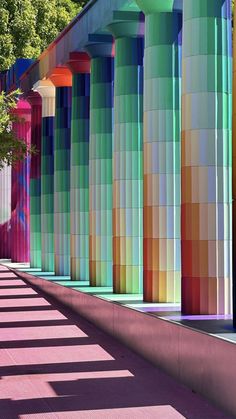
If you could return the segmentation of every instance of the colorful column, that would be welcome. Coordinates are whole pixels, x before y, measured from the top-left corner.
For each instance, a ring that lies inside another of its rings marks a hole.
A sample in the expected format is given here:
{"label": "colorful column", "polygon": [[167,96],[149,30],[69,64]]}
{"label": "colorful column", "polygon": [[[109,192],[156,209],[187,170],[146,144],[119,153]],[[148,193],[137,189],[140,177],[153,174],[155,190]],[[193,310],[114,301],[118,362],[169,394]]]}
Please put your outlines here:
{"label": "colorful column", "polygon": [[[234,29],[233,34],[233,134],[232,143],[233,165],[233,205],[233,321],[235,329],[236,327],[236,32]],[[236,28],[236,14],[234,11],[234,28]]]}
{"label": "colorful column", "polygon": [[[30,157],[28,156],[22,161],[16,163],[12,169],[11,196],[11,258],[13,262],[29,262],[29,248],[30,244],[29,223],[29,210],[30,212],[29,203],[30,169]],[[25,141],[25,143],[30,146],[31,139],[31,107],[29,103],[23,99],[18,101],[17,107],[14,111],[14,113],[20,120],[13,123],[13,129],[18,138]]]}
{"label": "colorful column", "polygon": [[11,220],[11,166],[4,166],[4,168],[0,170],[0,200],[1,204],[0,211],[0,259],[11,259],[11,236],[10,232],[11,232],[10,228]]}
{"label": "colorful column", "polygon": [[142,133],[143,127],[143,55],[144,43],[143,39],[144,25],[143,15],[139,13],[123,13],[116,12],[114,16],[115,22],[108,27],[116,39],[115,46],[115,84],[114,117],[115,121],[113,187],[113,285],[115,293],[141,293],[143,289],[143,137]]}
{"label": "colorful column", "polygon": [[90,91],[90,59],[86,53],[71,53],[68,66],[73,74],[72,83],[72,108],[71,131],[71,179],[70,204],[71,240],[70,244],[71,248],[71,280],[78,280],[89,281],[89,113]]}
{"label": "colorful column", "polygon": [[181,215],[182,253],[182,309],[184,313],[193,314],[226,314],[231,312],[231,277],[232,273],[231,262],[232,239],[231,234],[231,204],[232,200],[231,183],[232,168],[231,137],[231,87],[232,55],[231,0],[184,0],[183,5],[183,75],[182,79],[183,89],[182,103],[183,107],[182,130],[182,198]]}
{"label": "colorful column", "polygon": [[137,4],[145,13],[145,53],[144,96],[144,300],[150,302],[180,302],[181,286],[180,224],[180,134],[181,69],[182,13],[172,11],[172,6],[166,2],[137,0]]}
{"label": "colorful column", "polygon": [[28,102],[31,104],[31,145],[35,147],[37,154],[32,155],[30,169],[30,266],[34,268],[41,268],[41,130],[42,108],[42,101],[40,95],[36,92],[31,92],[27,97]]}
{"label": "colorful column", "polygon": [[90,219],[90,245],[89,268],[90,284],[93,286],[112,286],[112,162],[113,140],[113,91],[114,69],[113,46],[111,36],[96,36],[91,39],[91,44],[85,47],[91,58],[91,87],[90,110],[90,136],[89,157]]}
{"label": "colorful column", "polygon": [[34,85],[34,89],[39,93],[42,98],[42,134],[41,157],[41,245],[41,265],[42,271],[49,272],[54,272],[54,137],[55,103],[55,86],[48,80],[40,81]]}
{"label": "colorful column", "polygon": [[54,135],[54,252],[55,274],[60,276],[70,275],[70,157],[71,135],[71,123],[72,79],[71,72],[66,68],[58,68],[50,75],[50,79],[56,88],[55,128]]}

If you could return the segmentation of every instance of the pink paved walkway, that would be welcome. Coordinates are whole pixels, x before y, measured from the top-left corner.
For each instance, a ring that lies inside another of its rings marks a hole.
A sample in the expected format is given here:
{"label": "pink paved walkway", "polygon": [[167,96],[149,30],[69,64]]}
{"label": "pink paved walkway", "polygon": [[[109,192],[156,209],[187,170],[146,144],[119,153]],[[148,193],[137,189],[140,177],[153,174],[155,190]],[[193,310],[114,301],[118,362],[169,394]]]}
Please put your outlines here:
{"label": "pink paved walkway", "polygon": [[45,418],[82,419],[152,419],[157,418],[164,419],[191,418],[202,419],[227,417],[202,398],[179,384],[156,368],[84,320],[35,290],[18,278],[6,268],[0,267],[0,419],[41,419]]}

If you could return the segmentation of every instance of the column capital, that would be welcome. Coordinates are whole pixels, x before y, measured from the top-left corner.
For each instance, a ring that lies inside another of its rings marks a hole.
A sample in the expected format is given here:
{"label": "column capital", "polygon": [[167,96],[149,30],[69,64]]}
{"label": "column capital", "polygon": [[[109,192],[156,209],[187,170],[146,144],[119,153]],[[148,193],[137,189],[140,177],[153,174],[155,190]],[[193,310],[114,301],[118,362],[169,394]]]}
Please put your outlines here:
{"label": "column capital", "polygon": [[89,54],[90,58],[103,57],[113,57],[114,55],[114,41],[112,36],[110,35],[91,34],[89,37],[87,45],[85,47],[86,52]]}
{"label": "column capital", "polygon": [[33,85],[33,90],[39,94],[42,98],[42,117],[47,117],[56,115],[55,114],[55,87],[53,83],[48,79],[49,80],[43,80],[39,81]]}
{"label": "column capital", "polygon": [[31,121],[31,106],[29,102],[23,98],[24,99],[20,99],[17,103],[17,107],[12,110],[13,114],[14,114],[24,119],[24,122]]}
{"label": "column capital", "polygon": [[90,73],[90,59],[89,55],[85,52],[72,52],[71,54],[70,52],[68,63],[67,61],[67,66],[73,74],[75,74],[82,73],[80,74]]}
{"label": "column capital", "polygon": [[49,80],[41,80],[36,83],[33,85],[33,89],[34,91],[39,93],[41,97],[55,97],[55,87],[53,83],[48,79]]}
{"label": "column capital", "polygon": [[54,85],[56,87],[71,87],[72,85],[72,74],[68,67],[57,67],[52,70],[51,70],[47,76],[51,81]]}
{"label": "column capital", "polygon": [[203,2],[190,0],[183,3],[183,13],[185,21],[190,19],[197,18],[208,17],[228,19],[231,20],[232,16],[231,0],[210,0]]}
{"label": "column capital", "polygon": [[31,90],[27,93],[27,94],[26,98],[29,103],[32,105],[30,106],[41,106],[42,104],[42,99],[40,95],[37,91]]}
{"label": "column capital", "polygon": [[112,34],[114,38],[133,37],[140,37],[144,36],[145,26],[144,17],[143,13],[139,12],[135,12],[115,11],[113,14],[113,22],[108,25],[107,28]]}
{"label": "column capital", "polygon": [[138,6],[146,15],[151,14],[166,12],[172,12],[174,7],[175,0],[135,0]]}

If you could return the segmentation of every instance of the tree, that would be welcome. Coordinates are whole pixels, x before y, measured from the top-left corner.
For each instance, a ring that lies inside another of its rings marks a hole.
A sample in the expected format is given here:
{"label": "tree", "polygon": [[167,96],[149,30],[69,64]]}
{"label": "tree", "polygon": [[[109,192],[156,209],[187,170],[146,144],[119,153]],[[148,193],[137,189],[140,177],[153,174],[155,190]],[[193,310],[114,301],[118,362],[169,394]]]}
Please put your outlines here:
{"label": "tree", "polygon": [[0,95],[0,170],[6,165],[13,165],[17,162],[22,160],[29,154],[38,152],[33,147],[29,147],[23,140],[17,138],[15,134],[12,130],[12,124],[17,121],[20,123],[20,119],[15,115],[13,111],[17,105],[17,101],[21,93],[19,90],[14,90],[16,91],[7,94],[3,91]]}
{"label": "tree", "polygon": [[[40,54],[56,37],[78,13],[88,0],[0,0],[0,71],[7,69],[14,63],[16,58],[37,58]],[[24,141],[17,138],[14,132],[11,128],[13,122],[17,120],[13,110],[17,106],[17,102],[21,91],[17,90],[8,94],[4,92],[0,92],[0,170],[6,165],[13,165],[17,162],[24,159],[28,155],[37,152],[34,148],[28,146]]]}
{"label": "tree", "polygon": [[73,0],[0,0],[0,71],[7,69],[14,63],[16,58],[37,58],[40,54],[56,37],[79,12],[81,8],[89,0],[83,0],[79,1]]}

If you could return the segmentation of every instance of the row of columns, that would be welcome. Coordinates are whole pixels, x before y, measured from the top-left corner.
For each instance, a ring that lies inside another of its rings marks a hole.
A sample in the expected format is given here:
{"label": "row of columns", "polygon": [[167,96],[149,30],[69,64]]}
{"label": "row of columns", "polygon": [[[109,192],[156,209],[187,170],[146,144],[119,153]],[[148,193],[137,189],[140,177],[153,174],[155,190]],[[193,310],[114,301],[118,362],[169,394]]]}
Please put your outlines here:
{"label": "row of columns", "polygon": [[[142,14],[133,12],[114,12],[114,23],[107,28],[111,35],[92,35],[84,53],[72,53],[66,68],[56,69],[49,76],[50,80],[39,82],[34,88],[42,98],[42,146],[41,171],[31,175],[32,220],[38,220],[39,199],[41,199],[41,262],[43,271],[55,271],[56,275],[71,275],[72,279],[87,281],[93,286],[112,286],[116,293],[144,293],[145,302],[182,302],[182,310],[187,313],[222,314],[231,312],[232,263],[231,250],[232,241],[231,190],[232,163],[231,148],[231,79],[232,61],[230,0],[188,0],[183,2],[183,14],[173,10],[173,0],[136,0],[145,15],[145,22]],[[39,222],[31,221],[31,262],[35,267],[40,253],[38,234]],[[41,176],[41,197],[38,180]]]}

